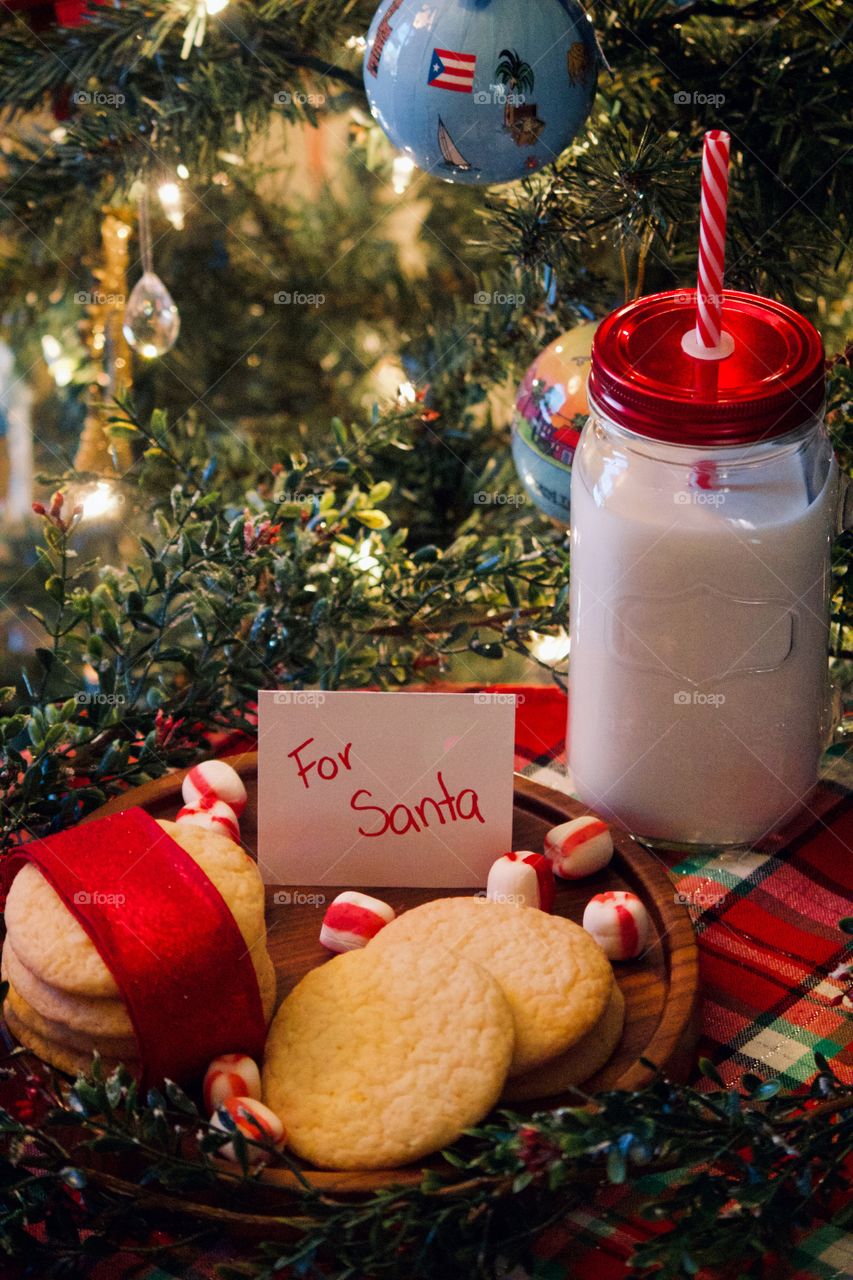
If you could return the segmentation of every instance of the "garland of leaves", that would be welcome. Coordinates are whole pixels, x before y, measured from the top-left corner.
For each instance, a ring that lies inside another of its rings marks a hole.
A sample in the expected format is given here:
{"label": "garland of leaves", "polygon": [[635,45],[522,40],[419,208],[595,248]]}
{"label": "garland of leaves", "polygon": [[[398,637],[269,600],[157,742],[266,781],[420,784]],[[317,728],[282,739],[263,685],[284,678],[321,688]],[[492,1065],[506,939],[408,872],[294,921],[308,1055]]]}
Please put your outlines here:
{"label": "garland of leaves", "polygon": [[428,412],[421,406],[390,414],[363,430],[335,421],[328,446],[264,461],[243,446],[236,454],[191,421],[174,430],[161,412],[144,424],[126,404],[111,422],[111,435],[131,440],[139,460],[126,478],[121,536],[127,568],[102,567],[76,550],[86,545],[86,524],[75,496],[91,477],[68,476],[49,504],[37,504],[45,541],[36,549],[45,592],[44,607],[27,609],[45,637],[36,649],[37,670],[23,672],[24,690],[0,689],[8,713],[0,717],[0,851],[7,851],[24,834],[43,834],[74,822],[112,794],[197,758],[210,732],[237,730],[255,734],[251,711],[260,688],[396,687],[438,673],[449,660],[498,660],[508,648],[527,653],[530,630],[553,631],[565,622],[569,554],[558,531],[516,536],[485,517],[443,549],[426,544],[410,551],[405,528],[390,528],[391,481],[378,477],[384,455],[415,450]]}
{"label": "garland of leaves", "polygon": [[[318,1191],[284,1156],[262,1141],[243,1138],[224,1109],[218,1113],[219,1129],[206,1122],[193,1101],[171,1081],[141,1098],[131,1075],[122,1066],[106,1076],[96,1055],[91,1072],[70,1085],[19,1047],[0,1071],[19,1096],[0,1116],[0,1238],[9,1257],[24,1259],[43,1277],[82,1275],[105,1257],[129,1251],[177,1269],[225,1237],[258,1241],[240,1265],[223,1267],[224,1276],[271,1280],[291,1266],[301,1276],[466,1280],[493,1276],[528,1258],[531,1242],[549,1225],[580,1205],[606,1220],[613,1212],[613,1191],[630,1183],[639,1200],[639,1213],[658,1227],[631,1259],[636,1276],[693,1277],[702,1266],[757,1276],[772,1258],[778,1260],[818,1218],[843,1226],[853,1219],[849,1180],[853,1158],[853,1091],[842,1085],[823,1056],[816,1054],[817,1074],[806,1094],[785,1095],[776,1081],[745,1074],[740,1089],[726,1088],[709,1061],[700,1064],[718,1087],[706,1093],[659,1078],[642,1091],[578,1095],[577,1105],[525,1117],[505,1111],[496,1122],[471,1131],[415,1182],[356,1197]],[[262,1160],[295,1171],[292,1191],[271,1190],[261,1175]],[[237,1163],[224,1164],[216,1154],[233,1142]],[[43,1243],[30,1234],[33,1226],[43,1229]]]}

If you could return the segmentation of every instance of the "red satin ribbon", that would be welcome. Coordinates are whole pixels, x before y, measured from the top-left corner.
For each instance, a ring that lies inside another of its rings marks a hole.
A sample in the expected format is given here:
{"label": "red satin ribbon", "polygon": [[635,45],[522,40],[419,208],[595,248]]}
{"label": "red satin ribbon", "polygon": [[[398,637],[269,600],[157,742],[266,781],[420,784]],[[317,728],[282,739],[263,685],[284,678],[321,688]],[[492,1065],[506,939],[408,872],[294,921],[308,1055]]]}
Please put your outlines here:
{"label": "red satin ribbon", "polygon": [[225,900],[193,859],[143,810],[135,808],[21,846],[13,856],[36,865],[89,936],[117,984],[134,1026],[145,1085],[161,1083],[164,1076],[186,1084],[200,1077],[213,1058],[224,1052],[240,1052],[260,1058],[265,1041],[265,1023],[255,971],[245,942]]}

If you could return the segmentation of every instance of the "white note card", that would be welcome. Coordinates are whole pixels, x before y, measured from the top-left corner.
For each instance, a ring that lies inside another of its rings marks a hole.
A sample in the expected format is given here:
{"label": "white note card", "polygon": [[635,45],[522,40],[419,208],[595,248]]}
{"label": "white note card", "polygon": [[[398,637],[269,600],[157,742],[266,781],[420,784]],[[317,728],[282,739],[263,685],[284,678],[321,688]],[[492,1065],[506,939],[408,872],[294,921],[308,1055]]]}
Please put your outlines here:
{"label": "white note card", "polygon": [[259,732],[258,859],[265,883],[363,888],[382,886],[461,888],[484,886],[491,862],[511,848],[515,710],[514,695],[386,692],[263,692],[259,696]]}

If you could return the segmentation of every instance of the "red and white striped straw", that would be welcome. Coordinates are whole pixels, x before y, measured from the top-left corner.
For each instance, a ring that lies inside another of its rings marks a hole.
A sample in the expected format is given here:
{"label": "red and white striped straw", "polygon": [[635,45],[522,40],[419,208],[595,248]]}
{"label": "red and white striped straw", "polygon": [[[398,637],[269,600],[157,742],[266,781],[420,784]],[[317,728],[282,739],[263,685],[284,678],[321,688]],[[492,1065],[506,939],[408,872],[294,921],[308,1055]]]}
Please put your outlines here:
{"label": "red and white striped straw", "polygon": [[722,301],[727,213],[730,134],[720,130],[710,130],[704,136],[701,187],[700,235],[699,244],[696,328],[696,345],[700,350],[711,351],[721,348],[722,318]]}

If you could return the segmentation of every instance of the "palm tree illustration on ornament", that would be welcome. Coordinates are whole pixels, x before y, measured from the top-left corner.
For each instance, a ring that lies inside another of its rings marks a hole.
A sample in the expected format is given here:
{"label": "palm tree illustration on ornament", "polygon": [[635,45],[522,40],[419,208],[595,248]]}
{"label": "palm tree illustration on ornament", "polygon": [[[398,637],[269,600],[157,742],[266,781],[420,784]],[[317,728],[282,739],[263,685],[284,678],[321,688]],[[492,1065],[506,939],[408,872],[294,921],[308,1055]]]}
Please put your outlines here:
{"label": "palm tree illustration on ornament", "polygon": [[497,83],[504,85],[507,89],[504,117],[504,125],[519,146],[533,146],[545,126],[545,122],[538,117],[536,104],[524,102],[524,96],[533,91],[535,77],[532,66],[521,58],[515,50],[503,49],[499,55],[499,60],[494,74]]}

